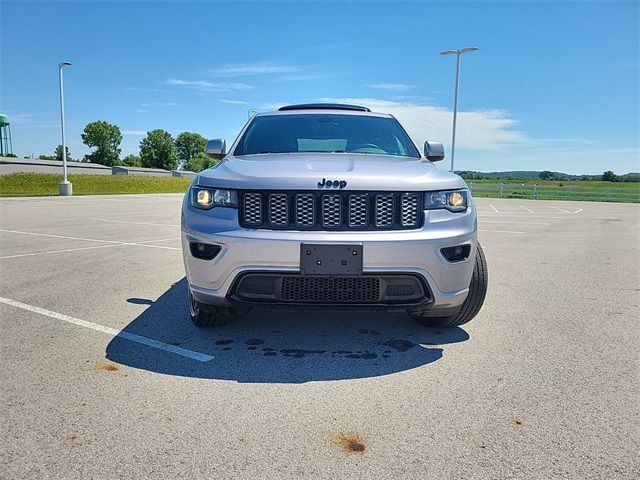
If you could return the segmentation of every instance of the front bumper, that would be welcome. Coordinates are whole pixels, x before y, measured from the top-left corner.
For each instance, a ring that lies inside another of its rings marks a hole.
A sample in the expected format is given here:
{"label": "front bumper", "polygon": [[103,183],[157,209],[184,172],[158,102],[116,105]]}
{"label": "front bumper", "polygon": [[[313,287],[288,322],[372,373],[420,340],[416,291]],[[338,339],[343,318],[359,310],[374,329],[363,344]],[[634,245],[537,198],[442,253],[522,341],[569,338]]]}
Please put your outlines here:
{"label": "front bumper", "polygon": [[[477,241],[477,224],[475,208],[473,203],[465,213],[452,213],[445,210],[425,211],[424,227],[415,230],[395,231],[294,231],[246,229],[238,225],[238,210],[230,208],[217,208],[207,211],[195,209],[187,201],[183,204],[182,227],[182,244],[185,269],[191,291],[198,302],[215,305],[230,305],[233,287],[240,275],[252,272],[300,273],[300,243],[331,244],[363,244],[363,274],[414,274],[425,281],[432,298],[424,300],[434,309],[445,309],[457,307],[466,299],[473,270]],[[200,260],[191,255],[189,242],[200,242],[219,245],[222,249],[213,260]],[[448,262],[440,252],[441,248],[467,244],[472,248],[467,260],[455,263]]]}

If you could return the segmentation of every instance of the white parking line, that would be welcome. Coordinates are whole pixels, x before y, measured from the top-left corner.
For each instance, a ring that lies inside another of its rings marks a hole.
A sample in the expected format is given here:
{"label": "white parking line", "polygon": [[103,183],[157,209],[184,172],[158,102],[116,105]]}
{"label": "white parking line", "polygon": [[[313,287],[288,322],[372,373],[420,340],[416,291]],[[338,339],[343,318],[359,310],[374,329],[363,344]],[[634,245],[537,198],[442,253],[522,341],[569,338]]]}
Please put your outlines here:
{"label": "white parking line", "polygon": [[83,320],[66,315],[2,297],[0,297],[0,302],[11,306],[36,313],[73,324],[111,335],[114,337],[120,337],[128,340],[195,360],[202,362],[207,362],[215,358],[209,355],[168,344],[146,337]]}
{"label": "white parking line", "polygon": [[[496,218],[514,217],[517,218],[528,218],[526,219],[532,218],[555,219],[566,219],[566,216],[558,216],[553,212],[549,212],[557,216],[540,215],[510,214],[502,214],[497,215],[492,213],[483,213],[481,211],[479,217],[484,218],[490,216]],[[536,212],[539,213],[541,212]]]}
{"label": "white parking line", "polygon": [[584,210],[581,208],[580,208],[575,211],[570,211],[559,208],[558,207],[550,206],[550,208],[552,208],[561,212],[569,214],[576,214],[582,211]]}
{"label": "white parking line", "polygon": [[132,245],[149,246],[154,246],[152,245],[147,245],[149,244],[158,242],[162,242],[180,240],[180,237],[169,237],[171,238],[157,239],[142,241],[140,241],[132,243]]}
{"label": "white parking line", "polygon": [[12,255],[0,256],[0,259],[7,259],[24,257],[51,254],[77,251],[95,249],[117,247],[122,245],[116,244],[109,244],[107,245],[99,245],[95,246],[74,248],[57,250],[46,251]]}
{"label": "white parking line", "polygon": [[173,224],[162,224],[142,222],[125,221],[121,220],[117,220],[98,218],[91,218],[91,220],[114,223],[119,223],[139,225],[158,226],[166,227],[179,228],[179,225]]}
{"label": "white parking line", "polygon": [[499,213],[499,212],[494,205],[490,204],[489,206],[492,208],[495,213]]}
{"label": "white parking line", "polygon": [[123,242],[110,240],[94,239],[79,237],[75,237],[58,235],[41,233],[0,229],[1,232],[25,235],[40,236],[54,238],[76,240],[92,242],[105,243],[117,245],[126,245],[173,250],[181,250],[181,248],[156,245],[149,244],[150,242],[161,241],[165,240],[151,240],[143,242]]}
{"label": "white parking line", "polygon": [[524,210],[530,213],[535,213],[534,211],[527,208],[521,205],[519,207]]}
{"label": "white parking line", "polygon": [[542,225],[547,226],[551,225],[550,223],[536,222],[527,222],[509,221],[495,220],[487,219],[483,219],[482,222],[485,223],[489,223],[512,224],[533,225]]}
{"label": "white parking line", "polygon": [[498,233],[515,234],[523,234],[527,232],[521,231],[511,231],[493,230],[479,229],[478,232]]}
{"label": "white parking line", "polygon": [[[178,240],[181,238],[171,237],[173,238],[157,239],[133,243],[122,244],[118,243],[105,245],[100,245],[87,247],[83,247],[64,249],[30,253],[10,255],[0,256],[0,260],[7,259],[41,255],[50,254],[72,252],[94,249],[118,247],[123,246],[150,246],[149,243],[161,242],[173,240],[173,241]],[[178,250],[180,248],[170,247],[169,249]]]}

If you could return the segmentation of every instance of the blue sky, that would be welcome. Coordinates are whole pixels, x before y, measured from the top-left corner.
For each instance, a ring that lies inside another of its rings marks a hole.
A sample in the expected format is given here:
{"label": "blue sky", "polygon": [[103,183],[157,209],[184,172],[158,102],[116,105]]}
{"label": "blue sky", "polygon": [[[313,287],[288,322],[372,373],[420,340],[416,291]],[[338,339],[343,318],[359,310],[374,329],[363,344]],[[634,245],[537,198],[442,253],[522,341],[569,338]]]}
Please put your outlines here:
{"label": "blue sky", "polygon": [[359,103],[396,115],[420,145],[426,138],[450,145],[455,59],[438,55],[441,50],[477,45],[481,50],[463,56],[456,161],[457,170],[552,170],[570,173],[640,172],[639,77],[639,2],[632,2],[338,2],[13,2],[1,1],[0,111],[11,116],[15,154],[50,154],[60,141],[57,66],[62,59],[74,62],[65,72],[67,135],[72,157],[88,153],[79,136],[87,122],[100,119],[117,124],[123,132],[122,154],[135,153],[145,131],[161,127],[174,134],[194,130],[209,138],[223,137],[232,142],[247,118],[248,110],[266,111],[283,104],[326,100]]}

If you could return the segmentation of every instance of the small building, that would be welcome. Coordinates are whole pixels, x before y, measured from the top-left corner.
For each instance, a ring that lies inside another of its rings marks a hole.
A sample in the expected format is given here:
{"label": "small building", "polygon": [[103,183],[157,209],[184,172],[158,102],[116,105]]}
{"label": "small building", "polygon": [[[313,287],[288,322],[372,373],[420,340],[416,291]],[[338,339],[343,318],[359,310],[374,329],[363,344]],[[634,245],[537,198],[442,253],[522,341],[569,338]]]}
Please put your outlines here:
{"label": "small building", "polygon": [[111,166],[112,175],[139,176],[171,176],[172,172],[168,170],[160,169],[139,167],[123,166]]}
{"label": "small building", "polygon": [[[48,160],[4,157],[0,157],[0,175],[4,175],[16,173],[40,173],[57,174],[62,175],[62,166],[63,162],[55,160]],[[67,169],[69,175],[83,174],[98,175],[111,175],[111,168],[103,165],[92,163],[72,161],[67,161]]]}
{"label": "small building", "polygon": [[172,170],[171,173],[173,177],[188,178],[192,178],[196,176],[198,174],[195,172],[183,170]]}

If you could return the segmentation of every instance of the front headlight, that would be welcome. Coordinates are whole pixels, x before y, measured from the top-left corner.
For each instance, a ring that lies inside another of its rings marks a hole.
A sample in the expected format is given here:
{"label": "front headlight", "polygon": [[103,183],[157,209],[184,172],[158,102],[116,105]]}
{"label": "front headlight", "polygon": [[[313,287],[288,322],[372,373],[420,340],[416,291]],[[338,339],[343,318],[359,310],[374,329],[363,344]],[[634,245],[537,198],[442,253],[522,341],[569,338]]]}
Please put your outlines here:
{"label": "front headlight", "polygon": [[452,212],[461,212],[466,211],[468,204],[468,190],[462,189],[461,190],[449,191],[426,192],[424,198],[424,208],[428,210],[437,209],[446,209]]}
{"label": "front headlight", "polygon": [[237,191],[233,190],[219,189],[213,189],[201,187],[193,187],[191,195],[191,204],[196,208],[207,210],[216,207],[237,207],[238,204],[237,199]]}

